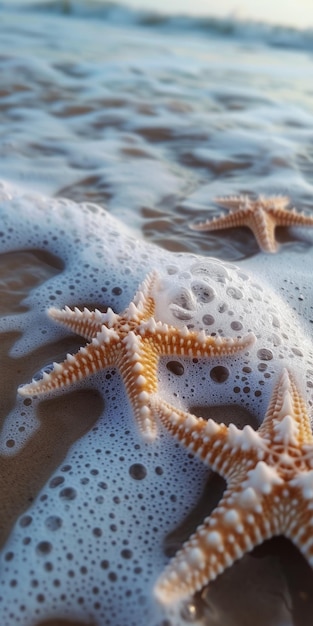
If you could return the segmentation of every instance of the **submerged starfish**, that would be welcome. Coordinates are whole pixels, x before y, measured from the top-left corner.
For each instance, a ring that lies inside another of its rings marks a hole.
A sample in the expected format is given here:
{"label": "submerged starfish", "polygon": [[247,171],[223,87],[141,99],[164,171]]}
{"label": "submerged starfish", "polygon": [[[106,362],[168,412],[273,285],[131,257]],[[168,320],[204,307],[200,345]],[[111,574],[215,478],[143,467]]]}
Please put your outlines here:
{"label": "submerged starfish", "polygon": [[277,251],[278,246],[275,236],[275,230],[276,226],[313,226],[313,217],[298,213],[294,209],[288,210],[285,208],[290,202],[289,198],[284,196],[263,197],[261,196],[255,200],[246,195],[241,196],[227,197],[220,197],[216,198],[216,202],[222,206],[233,211],[229,214],[202,223],[189,225],[193,230],[208,231],[243,226],[250,228],[253,232],[261,250],[273,253]]}
{"label": "submerged starfish", "polygon": [[48,313],[51,317],[87,339],[90,343],[83,347],[74,355],[68,355],[65,361],[61,364],[54,363],[54,368],[51,373],[44,373],[42,379],[20,387],[18,391],[23,395],[39,395],[58,388],[63,388],[104,368],[117,366],[121,374],[140,430],[147,439],[154,439],[156,432],[156,424],[149,404],[150,394],[156,393],[158,384],[157,367],[159,357],[163,355],[175,355],[189,357],[213,357],[233,354],[251,346],[255,339],[253,332],[241,339],[224,338],[207,336],[204,332],[191,332],[186,327],[179,329],[154,320],[155,305],[152,292],[158,275],[154,272],[147,276],[129,306],[120,314],[116,314],[109,307],[105,314],[97,310],[91,311],[85,308],[83,312],[76,308],[72,310],[67,307],[63,310],[51,308]]}
{"label": "submerged starfish", "polygon": [[212,420],[206,420],[178,410],[157,399],[153,401],[153,408],[169,431],[187,447],[227,481],[227,487],[219,504],[190,538],[169,564],[157,583],[155,591],[158,598],[164,604],[177,601],[193,594],[214,579],[235,561],[254,547],[270,537],[281,534],[292,540],[313,567],[313,438],[306,406],[293,377],[287,370],[283,371],[274,390],[264,421],[256,433],[248,424],[240,431],[233,423],[227,427]]}

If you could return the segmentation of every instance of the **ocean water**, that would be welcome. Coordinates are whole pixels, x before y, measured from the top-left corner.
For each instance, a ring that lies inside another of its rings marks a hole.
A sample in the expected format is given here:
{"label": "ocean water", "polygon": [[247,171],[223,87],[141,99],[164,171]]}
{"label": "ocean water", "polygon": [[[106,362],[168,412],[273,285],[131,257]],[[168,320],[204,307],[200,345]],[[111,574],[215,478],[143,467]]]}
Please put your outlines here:
{"label": "ocean water", "polygon": [[2,176],[29,189],[36,189],[49,195],[101,202],[113,214],[126,220],[149,240],[169,249],[221,254],[222,258],[238,259],[258,251],[251,236],[243,232],[239,241],[222,233],[217,240],[216,234],[204,237],[189,230],[188,222],[218,212],[213,203],[215,196],[240,192],[290,195],[292,205],[307,211],[311,209],[312,109],[311,83],[313,39],[310,31],[303,32],[224,20],[165,17],[157,17],[149,12],[135,12],[111,3],[76,2],[66,3],[57,1],[36,4],[10,11],[5,3],[1,11],[2,134],[0,147]]}
{"label": "ocean water", "polygon": [[[312,571],[293,546],[281,540],[266,543],[223,574],[194,601],[178,609],[164,610],[153,601],[153,584],[170,557],[218,500],[223,487],[219,479],[163,434],[152,450],[140,441],[115,370],[72,391],[43,401],[15,398],[18,385],[82,345],[78,338],[54,329],[44,313],[49,305],[125,308],[147,272],[155,268],[165,275],[158,313],[161,320],[170,312],[168,322],[199,327],[213,306],[205,296],[209,277],[224,273],[236,288],[219,310],[220,286],[209,284],[216,296],[214,326],[205,330],[236,335],[234,328],[257,332],[274,359],[264,365],[253,350],[248,362],[235,361],[241,376],[238,395],[238,372],[227,363],[229,379],[222,387],[198,374],[197,364],[183,364],[183,376],[174,375],[170,367],[160,366],[161,391],[172,401],[207,412],[207,395],[221,419],[256,425],[262,420],[280,364],[293,365],[302,381],[310,411],[312,406],[312,232],[306,229],[277,229],[278,255],[261,254],[249,229],[203,233],[190,230],[189,224],[220,213],[214,198],[239,193],[289,196],[291,205],[308,214],[312,214],[313,150],[313,31],[288,25],[249,21],[230,13],[209,15],[179,14],[88,0],[15,1],[0,3],[0,153],[1,201],[0,212],[1,370],[2,374],[0,463],[3,516],[1,524],[0,621],[3,626],[76,626],[80,624],[103,626],[184,626],[189,623],[210,626],[311,626],[313,583]],[[143,466],[149,479],[135,480],[127,468]],[[274,319],[281,319],[281,331],[269,332]],[[116,413],[123,424],[116,427]]]}

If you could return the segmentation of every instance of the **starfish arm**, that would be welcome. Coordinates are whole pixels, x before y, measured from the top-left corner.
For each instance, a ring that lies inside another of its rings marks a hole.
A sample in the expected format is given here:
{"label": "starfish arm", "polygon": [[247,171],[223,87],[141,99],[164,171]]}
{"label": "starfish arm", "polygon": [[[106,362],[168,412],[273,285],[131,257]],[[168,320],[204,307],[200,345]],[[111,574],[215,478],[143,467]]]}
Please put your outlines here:
{"label": "starfish arm", "polygon": [[246,218],[246,222],[245,224],[252,231],[261,250],[272,253],[276,252],[278,245],[275,239],[275,232],[276,222],[274,218],[260,207],[256,207]]}
{"label": "starfish arm", "polygon": [[119,338],[114,331],[103,326],[102,331],[86,347],[82,347],[74,356],[69,354],[62,364],[54,363],[54,369],[49,373],[44,373],[42,379],[23,386],[18,389],[19,395],[39,395],[47,393],[54,389],[62,388],[89,376],[99,370],[115,364],[116,359],[115,352],[115,348]]}
{"label": "starfish arm", "polygon": [[261,207],[266,210],[274,208],[283,209],[289,204],[290,200],[288,196],[279,195],[266,197],[261,195],[260,197],[254,200],[247,195],[238,195],[240,196],[217,197],[213,200],[218,204],[223,207],[233,210],[248,208],[256,209],[257,207]]}
{"label": "starfish arm", "polygon": [[256,463],[261,462],[261,466],[258,466],[258,472],[265,481],[273,478],[264,468],[262,464],[265,454],[265,447],[259,434],[247,424],[241,431],[232,422],[227,428],[223,423],[219,424],[212,419],[207,420],[193,415],[177,408],[155,396],[151,398],[151,406],[154,412],[169,432],[177,438],[189,451],[198,456],[201,460],[227,480],[233,481],[238,472],[241,473],[247,452]]}
{"label": "starfish arm", "polygon": [[160,355],[167,356],[172,355],[194,357],[215,357],[223,355],[232,355],[240,351],[250,348],[255,342],[255,334],[249,333],[243,338],[230,338],[214,337],[206,335],[204,331],[198,332],[189,331],[187,327],[180,329],[157,322],[152,318],[146,322],[143,322],[140,327],[140,332],[146,342],[153,342]]}
{"label": "starfish arm", "polygon": [[[313,568],[313,516],[312,512],[313,506],[313,470],[310,470],[306,473],[299,473],[290,483],[289,506],[284,518],[285,522],[284,535],[292,541],[300,551]],[[298,502],[296,506],[290,506],[290,502]]]}
{"label": "starfish arm", "polygon": [[158,279],[158,273],[154,271],[147,275],[145,279],[141,284],[138,289],[131,304],[127,308],[124,313],[126,318],[132,320],[139,321],[143,319],[145,320],[153,316],[155,311],[155,301],[152,295],[152,291]]}
{"label": "starfish arm", "polygon": [[270,504],[268,498],[264,497],[264,502],[260,499],[257,504],[249,501],[249,492],[247,497],[244,489],[238,487],[238,490],[226,491],[219,504],[210,516],[206,518],[167,566],[157,582],[155,588],[155,594],[161,603],[167,604],[179,601],[189,597],[201,589],[248,552],[268,538],[277,533],[275,522],[272,522]]}
{"label": "starfish arm", "polygon": [[66,306],[65,308],[61,310],[54,308],[50,308],[48,311],[49,316],[55,321],[62,324],[74,332],[84,337],[90,341],[100,331],[102,326],[105,322],[107,315],[102,313],[98,310],[90,311],[86,308],[81,312],[77,307],[73,310]]}
{"label": "starfish arm", "polygon": [[123,350],[118,359],[118,365],[139,429],[144,438],[151,441],[155,438],[157,431],[155,419],[149,402],[151,394],[155,394],[158,385],[157,372],[158,353],[152,344],[145,344],[140,336],[131,331],[123,342]]}
{"label": "starfish arm", "polygon": [[310,422],[307,410],[306,404],[297,386],[295,378],[285,367],[282,372],[274,388],[270,403],[263,422],[258,432],[263,437],[277,443],[281,443],[285,446],[289,444],[294,445],[305,443],[313,443],[313,439]]}
{"label": "starfish arm", "polygon": [[301,213],[296,212],[295,209],[288,211],[282,208],[276,207],[269,210],[269,212],[275,220],[277,226],[306,226],[313,226],[313,216],[309,216]]}
{"label": "starfish arm", "polygon": [[225,463],[225,458],[223,451],[227,443],[228,428],[223,424],[218,424],[213,419],[206,420],[193,415],[173,407],[174,406],[155,397],[151,399],[151,406],[154,413],[160,420],[169,432],[177,438],[185,447],[204,461],[215,471],[224,476],[223,467]]}
{"label": "starfish arm", "polygon": [[243,209],[251,206],[251,198],[247,195],[238,195],[240,196],[216,197],[214,198],[214,202],[219,205],[225,208],[232,210],[236,210],[240,208]]}
{"label": "starfish arm", "polygon": [[247,226],[247,215],[248,211],[252,213],[252,209],[243,208],[239,208],[237,211],[208,220],[204,222],[196,224],[191,224],[190,227],[192,230],[203,231],[211,231],[221,229],[232,228],[240,226]]}

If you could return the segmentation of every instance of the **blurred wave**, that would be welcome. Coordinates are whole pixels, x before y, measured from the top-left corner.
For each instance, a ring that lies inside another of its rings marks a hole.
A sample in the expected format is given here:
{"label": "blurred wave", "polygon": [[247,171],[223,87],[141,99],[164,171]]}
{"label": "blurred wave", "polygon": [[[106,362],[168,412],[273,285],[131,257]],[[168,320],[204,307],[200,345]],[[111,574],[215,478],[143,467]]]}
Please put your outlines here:
{"label": "blurred wave", "polygon": [[127,7],[122,4],[103,0],[41,0],[32,2],[27,0],[3,0],[0,4],[0,9],[37,12],[41,12],[93,19],[102,19],[109,23],[130,26],[142,26],[152,29],[195,32],[205,37],[222,37],[236,39],[248,42],[256,42],[273,47],[313,51],[313,30],[266,24],[261,22],[247,21],[240,20],[233,17],[226,18],[210,17],[197,17],[185,15],[167,15],[157,11],[153,12],[146,10],[138,10]]}

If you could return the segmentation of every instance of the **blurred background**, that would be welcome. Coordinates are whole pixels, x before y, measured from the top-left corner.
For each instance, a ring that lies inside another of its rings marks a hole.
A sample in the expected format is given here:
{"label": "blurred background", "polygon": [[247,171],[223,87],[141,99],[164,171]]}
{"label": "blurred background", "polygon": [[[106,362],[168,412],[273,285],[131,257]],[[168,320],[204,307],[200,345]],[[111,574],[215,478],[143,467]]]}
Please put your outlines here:
{"label": "blurred background", "polygon": [[[282,24],[298,28],[310,28],[313,24],[313,4],[311,0],[278,0],[274,2],[270,0],[221,0],[217,1],[212,0],[122,0],[116,4],[127,5],[134,8],[169,14],[174,13],[181,13],[200,16],[232,17],[237,19],[261,21],[277,24]],[[106,0],[84,0],[87,5],[107,5],[112,3]],[[58,4],[63,4],[65,10],[76,4],[75,0],[61,0]],[[10,0],[10,4],[31,4],[28,0]],[[48,0],[41,0],[41,2],[33,2],[32,4],[57,4]]]}

